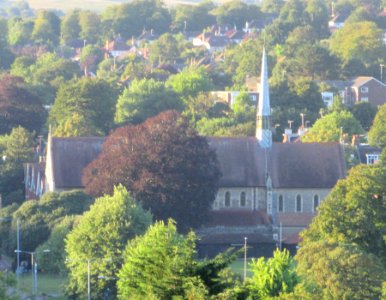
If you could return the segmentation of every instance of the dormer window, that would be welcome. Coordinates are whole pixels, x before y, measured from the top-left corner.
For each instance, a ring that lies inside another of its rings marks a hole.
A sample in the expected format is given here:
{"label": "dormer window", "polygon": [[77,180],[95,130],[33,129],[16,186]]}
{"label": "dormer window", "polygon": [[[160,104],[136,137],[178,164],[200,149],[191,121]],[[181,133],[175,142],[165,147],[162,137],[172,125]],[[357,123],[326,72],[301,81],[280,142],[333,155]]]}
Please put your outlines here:
{"label": "dormer window", "polygon": [[297,195],[296,198],[296,212],[302,212],[302,199],[300,195]]}
{"label": "dormer window", "polygon": [[377,154],[366,154],[367,164],[370,165],[377,163],[379,160],[379,156],[381,155]]}
{"label": "dormer window", "polygon": [[317,207],[318,207],[320,203],[319,202],[319,197],[318,195],[314,195],[313,202],[313,212],[316,212],[317,211]]}
{"label": "dormer window", "polygon": [[284,212],[284,200],[283,195],[279,195],[278,200],[278,212]]}

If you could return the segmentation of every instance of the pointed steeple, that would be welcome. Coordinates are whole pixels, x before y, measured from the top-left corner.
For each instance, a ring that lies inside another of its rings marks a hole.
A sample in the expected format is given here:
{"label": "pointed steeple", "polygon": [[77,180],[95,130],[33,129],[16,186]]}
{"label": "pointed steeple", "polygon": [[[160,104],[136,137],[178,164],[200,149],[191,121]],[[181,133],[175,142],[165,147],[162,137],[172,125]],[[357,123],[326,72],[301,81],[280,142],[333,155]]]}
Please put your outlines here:
{"label": "pointed steeple", "polygon": [[271,111],[269,95],[268,75],[267,62],[265,49],[264,47],[263,52],[261,67],[261,76],[259,90],[259,97],[257,113],[256,120],[256,137],[260,144],[261,148],[270,148],[272,145],[272,141],[271,120]]}

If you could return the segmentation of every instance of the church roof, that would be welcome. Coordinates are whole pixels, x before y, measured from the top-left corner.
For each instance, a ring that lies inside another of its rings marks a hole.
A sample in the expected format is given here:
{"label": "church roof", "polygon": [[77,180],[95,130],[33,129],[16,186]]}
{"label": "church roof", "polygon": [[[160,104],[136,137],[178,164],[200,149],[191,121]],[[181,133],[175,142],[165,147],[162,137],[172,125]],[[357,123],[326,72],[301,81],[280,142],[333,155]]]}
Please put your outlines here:
{"label": "church roof", "polygon": [[272,179],[272,184],[274,188],[332,188],[338,180],[345,177],[346,173],[343,150],[340,144],[336,143],[273,143],[271,150],[261,148],[256,138],[252,137],[245,137],[235,138],[223,137],[213,138],[208,138],[210,146],[216,151],[222,174],[220,181],[219,186],[224,187],[264,187],[266,175],[269,174]]}
{"label": "church roof", "polygon": [[83,185],[81,180],[84,168],[98,156],[101,151],[105,138],[95,137],[79,137],[75,138],[52,138],[50,146],[52,158],[55,186],[57,188],[63,189],[70,188],[82,188]]}

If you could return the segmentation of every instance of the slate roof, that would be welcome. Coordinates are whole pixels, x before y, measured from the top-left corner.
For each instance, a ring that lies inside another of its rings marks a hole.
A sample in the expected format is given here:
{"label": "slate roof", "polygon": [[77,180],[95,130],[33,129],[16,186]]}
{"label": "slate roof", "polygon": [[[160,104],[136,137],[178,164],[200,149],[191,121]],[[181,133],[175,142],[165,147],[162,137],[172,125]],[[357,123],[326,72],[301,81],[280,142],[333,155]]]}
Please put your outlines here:
{"label": "slate roof", "polygon": [[97,157],[101,151],[105,138],[97,137],[59,138],[53,138],[51,140],[51,151],[54,174],[55,187],[60,189],[73,188],[83,188],[81,180],[84,168],[92,161],[97,158]]}
{"label": "slate roof", "polygon": [[220,181],[219,186],[224,187],[264,187],[266,174],[269,173],[272,179],[272,184],[274,188],[332,188],[338,180],[345,177],[346,173],[343,150],[340,144],[336,143],[274,143],[272,147],[271,153],[261,148],[255,137],[246,137],[234,138],[222,137],[220,138],[208,138],[210,146],[216,151],[222,174]]}
{"label": "slate roof", "polygon": [[283,226],[288,227],[308,227],[312,220],[315,216],[317,214],[313,213],[278,213],[277,216],[278,219],[277,224],[281,223]]}
{"label": "slate roof", "polygon": [[205,226],[210,227],[223,226],[230,227],[234,227],[255,226],[262,225],[271,224],[271,220],[269,220],[267,215],[260,211],[238,210],[231,209],[233,210],[217,210],[219,211],[214,210],[209,212],[210,219],[209,223]]}
{"label": "slate roof", "polygon": [[367,159],[366,155],[371,154],[381,154],[382,150],[382,149],[377,147],[371,146],[367,144],[360,144],[356,146],[357,155],[361,163],[365,164],[367,163]]}

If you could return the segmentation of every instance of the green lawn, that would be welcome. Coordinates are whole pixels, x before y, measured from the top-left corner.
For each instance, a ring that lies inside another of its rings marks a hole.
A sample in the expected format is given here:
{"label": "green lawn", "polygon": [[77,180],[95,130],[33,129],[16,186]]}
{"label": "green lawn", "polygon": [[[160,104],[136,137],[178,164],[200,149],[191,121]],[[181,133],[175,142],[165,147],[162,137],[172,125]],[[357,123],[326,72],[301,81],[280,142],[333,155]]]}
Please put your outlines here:
{"label": "green lawn", "polygon": [[[231,270],[240,275],[243,276],[244,272],[244,260],[242,259],[238,259],[230,265]],[[249,264],[251,261],[251,259],[247,259],[247,277],[251,277],[252,276],[252,272],[250,272],[250,268]]]}
{"label": "green lawn", "polygon": [[[46,294],[46,295],[50,296],[54,299],[62,300],[66,299],[63,294],[63,285],[67,278],[61,276],[44,274],[38,273],[38,295]],[[27,294],[31,294],[32,284],[32,278],[31,273],[26,273],[19,276],[18,289]]]}

